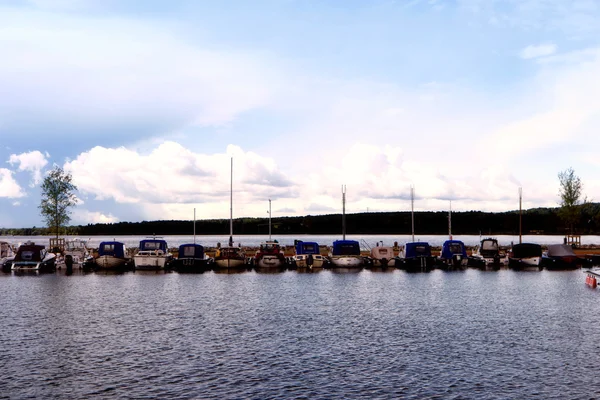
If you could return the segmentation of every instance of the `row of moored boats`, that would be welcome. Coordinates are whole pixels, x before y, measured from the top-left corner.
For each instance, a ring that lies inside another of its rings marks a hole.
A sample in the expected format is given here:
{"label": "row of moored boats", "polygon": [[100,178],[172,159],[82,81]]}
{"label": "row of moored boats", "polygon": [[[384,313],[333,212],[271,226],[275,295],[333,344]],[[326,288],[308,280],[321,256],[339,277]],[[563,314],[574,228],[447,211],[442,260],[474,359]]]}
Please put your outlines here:
{"label": "row of moored boats", "polygon": [[50,272],[63,265],[93,270],[99,269],[116,270],[120,269],[157,270],[171,269],[183,272],[201,272],[214,269],[226,270],[255,268],[266,269],[297,268],[358,268],[367,267],[404,269],[408,271],[426,271],[434,268],[449,269],[460,269],[469,267],[486,268],[498,268],[505,266],[515,269],[570,269],[598,262],[592,257],[578,257],[569,245],[549,245],[545,253],[539,244],[527,243],[514,244],[508,251],[502,251],[497,240],[493,238],[485,238],[469,255],[463,242],[459,240],[445,240],[439,255],[433,255],[431,245],[426,242],[408,242],[403,247],[376,245],[366,256],[361,250],[359,242],[354,240],[337,240],[323,252],[318,242],[295,241],[293,255],[287,257],[277,240],[268,240],[249,256],[240,245],[234,246],[231,237],[227,246],[218,245],[212,258],[207,255],[203,246],[196,243],[181,244],[175,257],[170,251],[167,242],[160,238],[148,238],[140,241],[138,250],[131,257],[122,241],[102,241],[95,255],[86,247],[86,242],[76,239],[67,241],[64,251],[58,254],[48,251],[45,246],[29,242],[21,245],[15,250],[8,242],[0,242],[0,265],[4,271],[29,271]]}

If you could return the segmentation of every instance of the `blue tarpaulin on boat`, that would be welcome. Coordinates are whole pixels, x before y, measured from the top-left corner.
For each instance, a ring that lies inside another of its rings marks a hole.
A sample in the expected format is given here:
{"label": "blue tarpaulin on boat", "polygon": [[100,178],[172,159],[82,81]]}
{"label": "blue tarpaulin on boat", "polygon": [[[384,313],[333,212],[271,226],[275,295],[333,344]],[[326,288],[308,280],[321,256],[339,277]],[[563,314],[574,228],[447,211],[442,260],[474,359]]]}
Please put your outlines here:
{"label": "blue tarpaulin on boat", "polygon": [[178,259],[185,258],[196,258],[200,259],[204,258],[204,247],[199,244],[183,244],[179,246],[178,253]]}
{"label": "blue tarpaulin on boat", "polygon": [[124,258],[124,244],[120,242],[111,241],[109,242],[101,242],[99,246],[99,256],[113,256],[119,258]]}
{"label": "blue tarpaulin on boat", "polygon": [[405,258],[426,257],[431,257],[431,248],[428,242],[410,242],[405,244]]}
{"label": "blue tarpaulin on boat", "polygon": [[296,254],[300,255],[307,254],[305,255],[312,254],[320,254],[319,246],[318,243],[314,242],[305,242],[301,241],[296,244]]}
{"label": "blue tarpaulin on boat", "polygon": [[443,245],[441,254],[441,258],[446,259],[452,259],[454,255],[460,255],[467,258],[467,254],[465,246],[463,242],[458,240],[446,240]]}
{"label": "blue tarpaulin on boat", "polygon": [[149,251],[158,250],[162,250],[163,252],[167,252],[167,243],[165,240],[159,239],[148,239],[140,241],[139,248],[139,250],[145,250]]}
{"label": "blue tarpaulin on boat", "polygon": [[339,240],[333,242],[333,249],[332,253],[334,256],[339,255],[360,255],[360,247],[358,241],[350,240]]}

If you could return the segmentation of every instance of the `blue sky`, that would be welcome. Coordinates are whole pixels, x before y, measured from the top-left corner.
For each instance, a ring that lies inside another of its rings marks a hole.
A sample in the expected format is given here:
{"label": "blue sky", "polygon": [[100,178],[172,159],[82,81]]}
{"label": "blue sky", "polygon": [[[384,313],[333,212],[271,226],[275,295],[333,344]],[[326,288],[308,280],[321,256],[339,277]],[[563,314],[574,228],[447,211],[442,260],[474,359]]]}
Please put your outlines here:
{"label": "blue sky", "polygon": [[582,179],[587,197],[600,200],[597,148],[600,123],[600,2],[591,0],[319,1],[230,1],[0,0],[0,227],[43,226],[38,210],[41,179],[55,163],[72,173],[81,203],[73,210],[72,223],[191,218],[194,207],[199,218],[227,218],[229,214],[229,159],[234,156],[234,216],[265,216],[269,198],[273,200],[273,216],[340,212],[341,185],[347,185],[348,212],[408,210],[410,186],[415,186],[417,210],[446,210],[451,199],[453,210],[505,211],[518,207],[518,187],[522,185],[525,207],[558,205],[558,172],[572,166]]}

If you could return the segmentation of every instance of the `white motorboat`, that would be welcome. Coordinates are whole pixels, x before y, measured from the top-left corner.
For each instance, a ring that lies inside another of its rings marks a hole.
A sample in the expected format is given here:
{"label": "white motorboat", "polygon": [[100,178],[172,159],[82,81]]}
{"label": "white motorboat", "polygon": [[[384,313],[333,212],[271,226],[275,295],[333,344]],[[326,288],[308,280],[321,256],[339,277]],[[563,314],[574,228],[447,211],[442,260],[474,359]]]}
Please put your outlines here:
{"label": "white motorboat", "polygon": [[474,261],[474,264],[479,265],[483,267],[492,266],[499,266],[505,263],[505,259],[501,257],[499,247],[498,240],[493,238],[486,238],[481,240],[480,244],[472,253],[472,257]]}
{"label": "white motorboat", "polygon": [[56,267],[55,260],[56,262],[56,255],[50,252],[42,245],[37,245],[32,242],[27,242],[19,247],[15,256],[11,264],[11,271],[25,271],[48,272],[53,272]]}
{"label": "white motorboat", "polygon": [[153,238],[151,239],[147,239],[140,241],[138,252],[134,255],[133,260],[135,269],[142,270],[157,270],[164,269],[171,260],[172,256],[168,249],[167,242],[162,239]]}
{"label": "white motorboat", "polygon": [[395,267],[395,263],[396,261],[393,247],[389,246],[377,246],[372,248],[370,256],[374,267]]}
{"label": "white motorboat", "polygon": [[329,255],[329,259],[333,267],[341,267],[345,268],[362,267],[364,263],[364,259],[361,255],[359,242],[354,240],[338,240],[333,242],[333,246]]}
{"label": "white motorboat", "polygon": [[86,241],[76,238],[70,240],[66,240],[64,250],[59,260],[58,259],[56,263],[68,265],[70,262],[72,266],[76,266],[80,267],[86,262],[90,262],[92,257],[90,252],[86,246]]}

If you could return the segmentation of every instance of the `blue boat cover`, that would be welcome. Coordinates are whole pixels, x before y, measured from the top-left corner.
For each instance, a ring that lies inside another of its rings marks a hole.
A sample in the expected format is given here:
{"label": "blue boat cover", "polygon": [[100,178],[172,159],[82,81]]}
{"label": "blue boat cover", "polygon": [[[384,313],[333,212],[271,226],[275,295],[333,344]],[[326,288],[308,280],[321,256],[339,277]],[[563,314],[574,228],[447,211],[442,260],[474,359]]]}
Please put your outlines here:
{"label": "blue boat cover", "polygon": [[183,244],[179,246],[178,253],[178,259],[187,258],[193,258],[204,259],[204,247],[199,244]]}
{"label": "blue boat cover", "polygon": [[338,255],[360,255],[360,247],[358,241],[350,240],[338,240],[333,242],[333,252],[331,253],[335,256]]}
{"label": "blue boat cover", "polygon": [[405,258],[426,257],[431,257],[431,248],[428,242],[410,242],[405,244]]}
{"label": "blue boat cover", "polygon": [[120,242],[112,241],[107,242],[101,242],[99,246],[99,256],[113,256],[119,258],[124,258],[124,244]]}
{"label": "blue boat cover", "polygon": [[467,258],[467,254],[465,246],[463,242],[459,240],[446,240],[443,245],[441,254],[441,258],[446,259],[452,259],[454,255],[460,255]]}
{"label": "blue boat cover", "polygon": [[162,250],[163,252],[167,252],[167,243],[165,240],[159,239],[148,239],[140,241],[139,248],[140,251],[143,250],[151,251],[156,250]]}
{"label": "blue boat cover", "polygon": [[297,255],[320,254],[319,246],[318,243],[314,242],[308,242],[298,241],[295,250]]}

